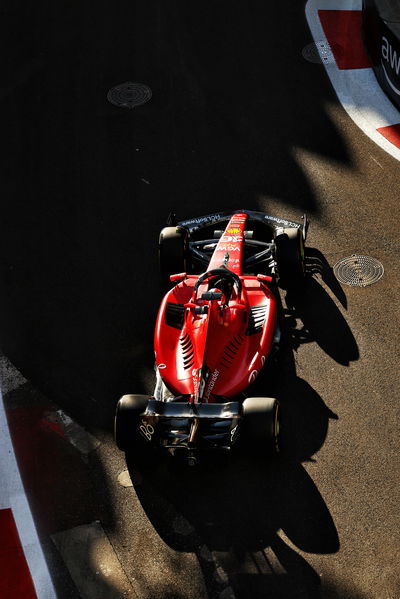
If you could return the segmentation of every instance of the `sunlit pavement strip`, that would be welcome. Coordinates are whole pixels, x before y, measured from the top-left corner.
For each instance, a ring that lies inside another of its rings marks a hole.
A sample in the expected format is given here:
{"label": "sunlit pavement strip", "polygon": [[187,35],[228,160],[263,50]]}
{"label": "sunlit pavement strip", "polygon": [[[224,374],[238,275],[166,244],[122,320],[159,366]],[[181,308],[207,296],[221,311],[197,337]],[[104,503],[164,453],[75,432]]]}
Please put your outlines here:
{"label": "sunlit pavement strip", "polygon": [[133,589],[99,521],[97,521],[90,524],[80,526],[52,535],[52,539],[60,552],[82,599],[106,599],[137,598],[137,595]]}
{"label": "sunlit pavement strip", "polygon": [[5,599],[51,599],[56,597],[52,582],[47,567],[24,490],[12,446],[2,396],[0,392],[0,533],[2,540],[2,549],[0,553],[0,596]]}
{"label": "sunlit pavement strip", "polygon": [[381,89],[370,66],[361,50],[362,46],[360,23],[362,0],[308,0],[306,7],[306,16],[311,32],[316,43],[323,41],[332,48],[333,61],[322,61],[338,97],[345,110],[356,124],[379,146],[400,161],[400,114]]}

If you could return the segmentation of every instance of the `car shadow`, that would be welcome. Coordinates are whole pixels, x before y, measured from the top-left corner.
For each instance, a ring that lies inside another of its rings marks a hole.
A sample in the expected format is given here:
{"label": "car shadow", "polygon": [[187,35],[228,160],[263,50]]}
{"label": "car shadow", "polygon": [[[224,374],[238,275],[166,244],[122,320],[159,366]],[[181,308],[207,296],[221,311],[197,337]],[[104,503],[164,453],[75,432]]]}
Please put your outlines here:
{"label": "car shadow", "polygon": [[315,248],[307,247],[305,250],[305,256],[306,272],[311,276],[319,275],[324,283],[331,291],[343,307],[343,308],[347,309],[347,298],[339,282],[335,276],[332,268],[321,251]]}
{"label": "car shadow", "polygon": [[[330,421],[338,419],[315,390],[304,380],[297,376],[294,354],[301,343],[315,342],[329,355],[342,365],[358,358],[357,344],[345,320],[335,302],[316,277],[320,278],[341,305],[346,305],[346,297],[342,289],[332,278],[329,265],[321,253],[314,250],[308,254],[319,263],[308,273],[302,293],[284,292],[281,306],[282,325],[282,351],[266,367],[248,391],[250,395],[271,395],[280,399],[283,425],[281,435],[279,455],[272,459],[250,454],[234,454],[230,456],[205,456],[194,469],[172,457],[155,464],[134,456],[127,456],[128,468],[134,473],[138,468],[142,476],[136,492],[151,522],[166,543],[178,550],[196,552],[211,597],[218,595],[218,568],[223,564],[236,597],[290,597],[300,590],[317,599],[322,591],[320,577],[299,552],[325,554],[338,552],[340,544],[338,533],[328,507],[302,462],[312,462],[325,441]],[[301,336],[297,335],[299,321],[302,328]],[[204,546],[208,551],[208,559],[204,559]]]}
{"label": "car shadow", "polygon": [[[133,480],[137,480],[137,471],[141,473],[140,482],[134,489],[150,521],[164,541],[175,550],[195,553],[203,573],[206,586],[210,597],[217,597],[223,586],[218,576],[222,567],[237,598],[247,598],[252,587],[255,597],[268,596],[268,589],[274,589],[273,597],[290,597],[292,593],[302,590],[317,598],[320,586],[319,576],[298,552],[330,554],[339,550],[339,536],[328,508],[311,477],[298,460],[306,460],[307,451],[314,453],[322,443],[326,434],[329,411],[321,406],[320,429],[314,425],[299,434],[298,414],[293,413],[293,404],[283,404],[285,426],[283,447],[279,456],[271,459],[241,455],[227,457],[208,455],[193,469],[173,458],[154,462],[127,454],[127,464]],[[252,560],[257,562],[264,557],[267,561],[262,570],[250,576]],[[297,430],[297,438],[293,441],[290,430]],[[305,385],[303,390],[310,396],[310,387]],[[276,562],[279,564],[280,574],[275,573]],[[318,398],[314,391],[314,403],[318,403]],[[275,563],[271,566],[271,552]],[[304,415],[304,423],[310,420]]]}
{"label": "car shadow", "polygon": [[[289,460],[283,455],[276,459],[235,457],[225,460],[209,456],[192,469],[186,465],[167,460],[156,465],[141,464],[133,457],[127,459],[129,471],[140,471],[142,476],[141,484],[135,487],[140,502],[153,526],[168,545],[179,551],[196,552],[210,597],[216,596],[219,588],[217,578],[218,568],[222,566],[237,597],[248,597],[246,585],[242,589],[242,577],[249,573],[248,560],[257,559],[266,551],[272,552],[291,577],[292,591],[296,588],[308,589],[318,578],[312,568],[296,551],[324,554],[335,553],[339,548],[339,536],[329,511],[313,480],[301,464]],[[279,588],[280,583],[288,584],[287,578],[275,577],[272,567],[264,569],[263,579],[274,578],[274,586]],[[283,533],[295,550],[280,538]],[[293,554],[290,562],[287,554]]]}
{"label": "car shadow", "polygon": [[[358,345],[350,328],[333,298],[334,296],[344,309],[347,307],[347,300],[342,288],[335,277],[331,268],[321,252],[312,249],[307,252],[307,275],[303,286],[299,289],[288,290],[283,301],[283,308],[286,330],[291,330],[292,347],[295,351],[301,343],[316,342],[324,352],[341,365],[347,366],[353,361],[358,360],[359,356]],[[326,288],[318,281],[317,277],[325,284]],[[301,323],[300,329],[296,321]]]}

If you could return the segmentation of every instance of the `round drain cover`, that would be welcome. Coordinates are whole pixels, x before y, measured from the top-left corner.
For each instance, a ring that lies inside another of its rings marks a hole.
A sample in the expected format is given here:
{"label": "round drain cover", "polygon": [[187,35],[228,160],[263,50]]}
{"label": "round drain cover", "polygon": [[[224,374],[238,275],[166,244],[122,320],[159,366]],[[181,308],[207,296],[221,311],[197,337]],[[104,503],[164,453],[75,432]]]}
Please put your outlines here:
{"label": "round drain cover", "polygon": [[126,82],[110,89],[107,95],[108,101],[118,107],[134,108],[136,106],[142,105],[150,100],[152,96],[152,92],[150,88],[143,83]]}
{"label": "round drain cover", "polygon": [[332,63],[335,61],[330,45],[325,41],[319,41],[317,42],[308,44],[303,48],[302,53],[303,58],[308,61],[312,63],[319,64],[325,64]]}
{"label": "round drain cover", "polygon": [[384,275],[384,267],[378,260],[372,257],[363,255],[355,255],[355,254],[337,262],[333,268],[334,273],[339,282],[345,284],[352,286],[365,287],[378,281]]}

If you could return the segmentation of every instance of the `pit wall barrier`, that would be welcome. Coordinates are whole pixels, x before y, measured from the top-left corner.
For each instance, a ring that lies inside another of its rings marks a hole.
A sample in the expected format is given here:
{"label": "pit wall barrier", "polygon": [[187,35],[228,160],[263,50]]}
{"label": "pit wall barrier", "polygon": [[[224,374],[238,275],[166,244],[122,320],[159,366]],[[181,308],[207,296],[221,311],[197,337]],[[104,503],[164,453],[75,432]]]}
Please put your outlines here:
{"label": "pit wall barrier", "polygon": [[381,87],[396,107],[400,110],[400,0],[363,0],[363,31],[364,41],[372,62],[375,75]]}

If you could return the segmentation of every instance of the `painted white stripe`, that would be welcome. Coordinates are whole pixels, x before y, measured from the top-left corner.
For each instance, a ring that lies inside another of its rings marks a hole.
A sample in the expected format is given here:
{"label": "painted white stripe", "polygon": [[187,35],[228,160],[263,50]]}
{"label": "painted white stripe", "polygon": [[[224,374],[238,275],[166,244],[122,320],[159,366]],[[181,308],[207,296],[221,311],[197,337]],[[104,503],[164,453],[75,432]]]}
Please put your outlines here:
{"label": "painted white stripe", "polygon": [[326,10],[362,10],[362,0],[319,0],[315,3],[317,4],[317,9]]}
{"label": "painted white stripe", "polygon": [[85,429],[75,422],[66,414],[61,410],[59,410],[55,413],[58,420],[62,425],[65,431],[65,433],[70,443],[79,451],[85,455],[96,449],[100,445],[100,441],[90,434]]}
{"label": "painted white stripe", "polygon": [[56,595],[42,550],[25,493],[14,453],[9,431],[1,390],[0,391],[0,478],[1,482],[0,489],[0,509],[11,508],[28,565],[34,584],[38,599],[55,599]]}
{"label": "painted white stripe", "polygon": [[[335,62],[327,63],[323,61],[324,66],[342,106],[358,127],[379,146],[396,159],[400,161],[400,149],[395,146],[381,135],[376,129],[400,123],[400,113],[390,101],[381,89],[371,68],[339,70]],[[308,0],[306,7],[306,17],[315,42],[324,41],[328,43],[318,16],[318,10],[361,10],[362,6],[361,0]]]}
{"label": "painted white stripe", "polygon": [[27,382],[27,381],[23,376],[11,363],[6,357],[0,354],[0,377],[1,387],[4,395],[11,391],[17,389],[21,386]]}

